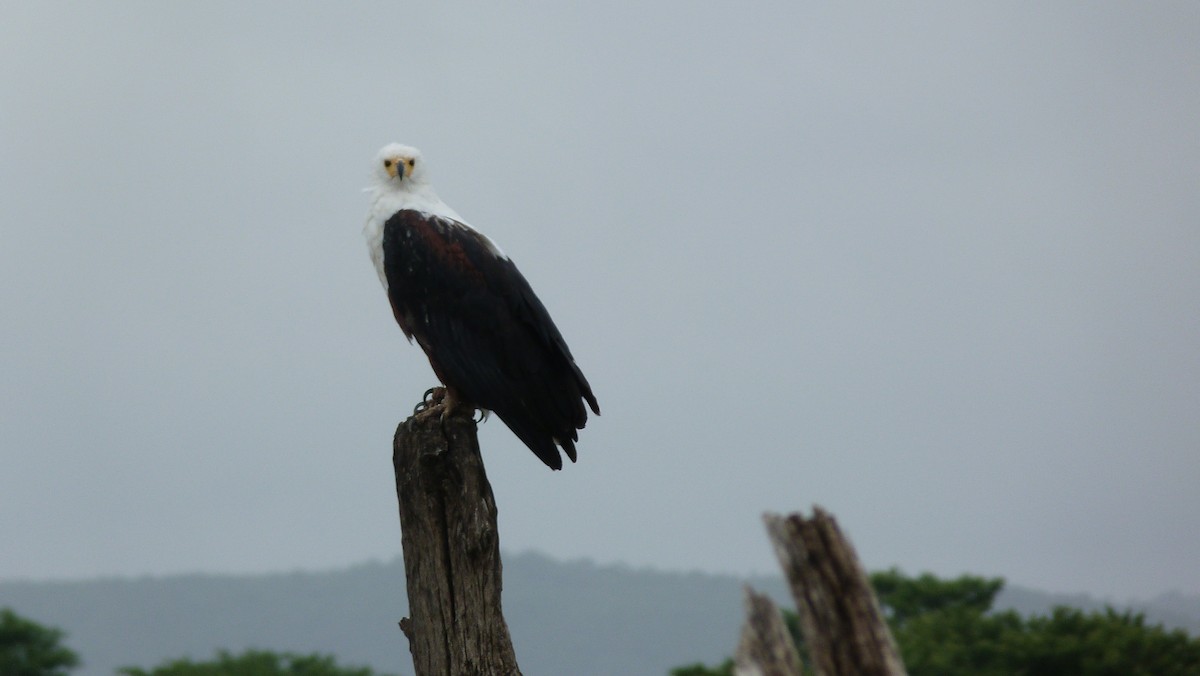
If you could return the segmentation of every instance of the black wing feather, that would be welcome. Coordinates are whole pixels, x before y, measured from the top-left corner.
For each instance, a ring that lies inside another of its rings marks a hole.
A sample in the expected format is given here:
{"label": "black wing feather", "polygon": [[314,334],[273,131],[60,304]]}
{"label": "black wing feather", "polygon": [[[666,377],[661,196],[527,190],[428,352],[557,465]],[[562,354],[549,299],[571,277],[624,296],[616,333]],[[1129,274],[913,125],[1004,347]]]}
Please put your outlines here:
{"label": "black wing feather", "polygon": [[588,417],[584,402],[599,415],[599,407],[589,385],[545,307],[512,261],[499,255],[480,234],[462,224],[411,210],[400,210],[385,223],[382,243],[389,298],[399,325],[422,346],[441,381],[472,404],[493,411],[546,465],[558,470],[563,464],[556,444],[575,462],[575,442]]}

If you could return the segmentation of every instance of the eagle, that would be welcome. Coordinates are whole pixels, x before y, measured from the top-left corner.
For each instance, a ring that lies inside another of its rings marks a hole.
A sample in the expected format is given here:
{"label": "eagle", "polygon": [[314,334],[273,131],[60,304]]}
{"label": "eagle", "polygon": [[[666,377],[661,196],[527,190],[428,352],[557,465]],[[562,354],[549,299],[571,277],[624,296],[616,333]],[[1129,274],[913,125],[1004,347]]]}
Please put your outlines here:
{"label": "eagle", "polygon": [[563,463],[558,447],[575,463],[578,432],[588,420],[584,402],[597,416],[601,412],[594,394],[550,314],[512,260],[488,237],[470,226],[435,194],[419,149],[393,142],[380,149],[372,169],[371,206],[364,233],[371,257],[399,325],[406,337],[421,347],[445,390],[424,413],[440,412],[442,418],[464,409],[495,413],[550,469],[561,470]]}

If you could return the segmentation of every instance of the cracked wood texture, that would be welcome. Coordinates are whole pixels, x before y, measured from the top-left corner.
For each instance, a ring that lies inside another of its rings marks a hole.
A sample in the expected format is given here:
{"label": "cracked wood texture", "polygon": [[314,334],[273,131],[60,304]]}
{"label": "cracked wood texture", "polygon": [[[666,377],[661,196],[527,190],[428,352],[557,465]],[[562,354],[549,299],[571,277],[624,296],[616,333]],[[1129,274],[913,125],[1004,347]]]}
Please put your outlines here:
{"label": "cracked wood texture", "polygon": [[797,513],[786,517],[770,514],[764,515],[767,531],[796,601],[803,637],[814,669],[819,676],[903,676],[906,672],[870,582],[850,542],[844,537],[833,518],[819,507],[814,507],[814,516],[810,520]]}
{"label": "cracked wood texture", "polygon": [[443,422],[434,414],[422,420],[411,418],[400,424],[394,438],[393,459],[399,508],[410,617],[401,621],[401,628],[408,638],[416,676],[520,675],[501,605],[502,576],[495,500],[485,473],[473,419],[469,415],[448,417]]}
{"label": "cracked wood texture", "polygon": [[787,628],[780,611],[768,596],[756,592],[748,586],[744,586],[744,601],[747,615],[735,656],[734,669],[735,676],[802,676],[801,663],[796,646]]}

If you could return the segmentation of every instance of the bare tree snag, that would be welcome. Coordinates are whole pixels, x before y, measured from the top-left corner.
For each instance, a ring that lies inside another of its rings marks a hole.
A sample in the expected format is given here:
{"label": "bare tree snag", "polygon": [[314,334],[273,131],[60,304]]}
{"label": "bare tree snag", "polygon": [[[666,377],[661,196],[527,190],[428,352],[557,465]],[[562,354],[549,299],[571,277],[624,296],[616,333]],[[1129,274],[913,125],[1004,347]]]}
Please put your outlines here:
{"label": "bare tree snag", "polygon": [[795,513],[786,517],[770,514],[763,515],[767,530],[796,602],[803,637],[817,676],[903,676],[906,672],[869,580],[850,542],[844,537],[833,518],[819,507],[815,507],[812,520]]}
{"label": "bare tree snag", "polygon": [[501,564],[494,497],[485,474],[474,423],[469,413],[440,419],[438,414],[410,418],[399,425],[394,438],[393,460],[399,507],[410,616],[399,623],[409,641],[416,676],[508,676],[520,674],[507,626],[501,611]]}
{"label": "bare tree snag", "polygon": [[801,663],[795,644],[787,629],[780,611],[769,597],[757,593],[747,585],[744,589],[747,616],[734,660],[734,673],[738,676],[801,676]]}

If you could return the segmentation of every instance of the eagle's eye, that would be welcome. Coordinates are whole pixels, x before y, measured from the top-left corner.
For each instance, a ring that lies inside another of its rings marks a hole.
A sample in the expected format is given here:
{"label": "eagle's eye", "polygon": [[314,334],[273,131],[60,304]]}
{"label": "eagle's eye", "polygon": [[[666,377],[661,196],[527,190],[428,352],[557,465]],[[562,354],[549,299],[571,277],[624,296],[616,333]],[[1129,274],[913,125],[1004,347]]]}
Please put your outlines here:
{"label": "eagle's eye", "polygon": [[407,163],[410,169],[414,167],[415,165],[415,159],[409,159],[408,158]]}
{"label": "eagle's eye", "polygon": [[385,168],[390,168],[392,164],[392,160],[388,159],[383,161],[383,164]]}

